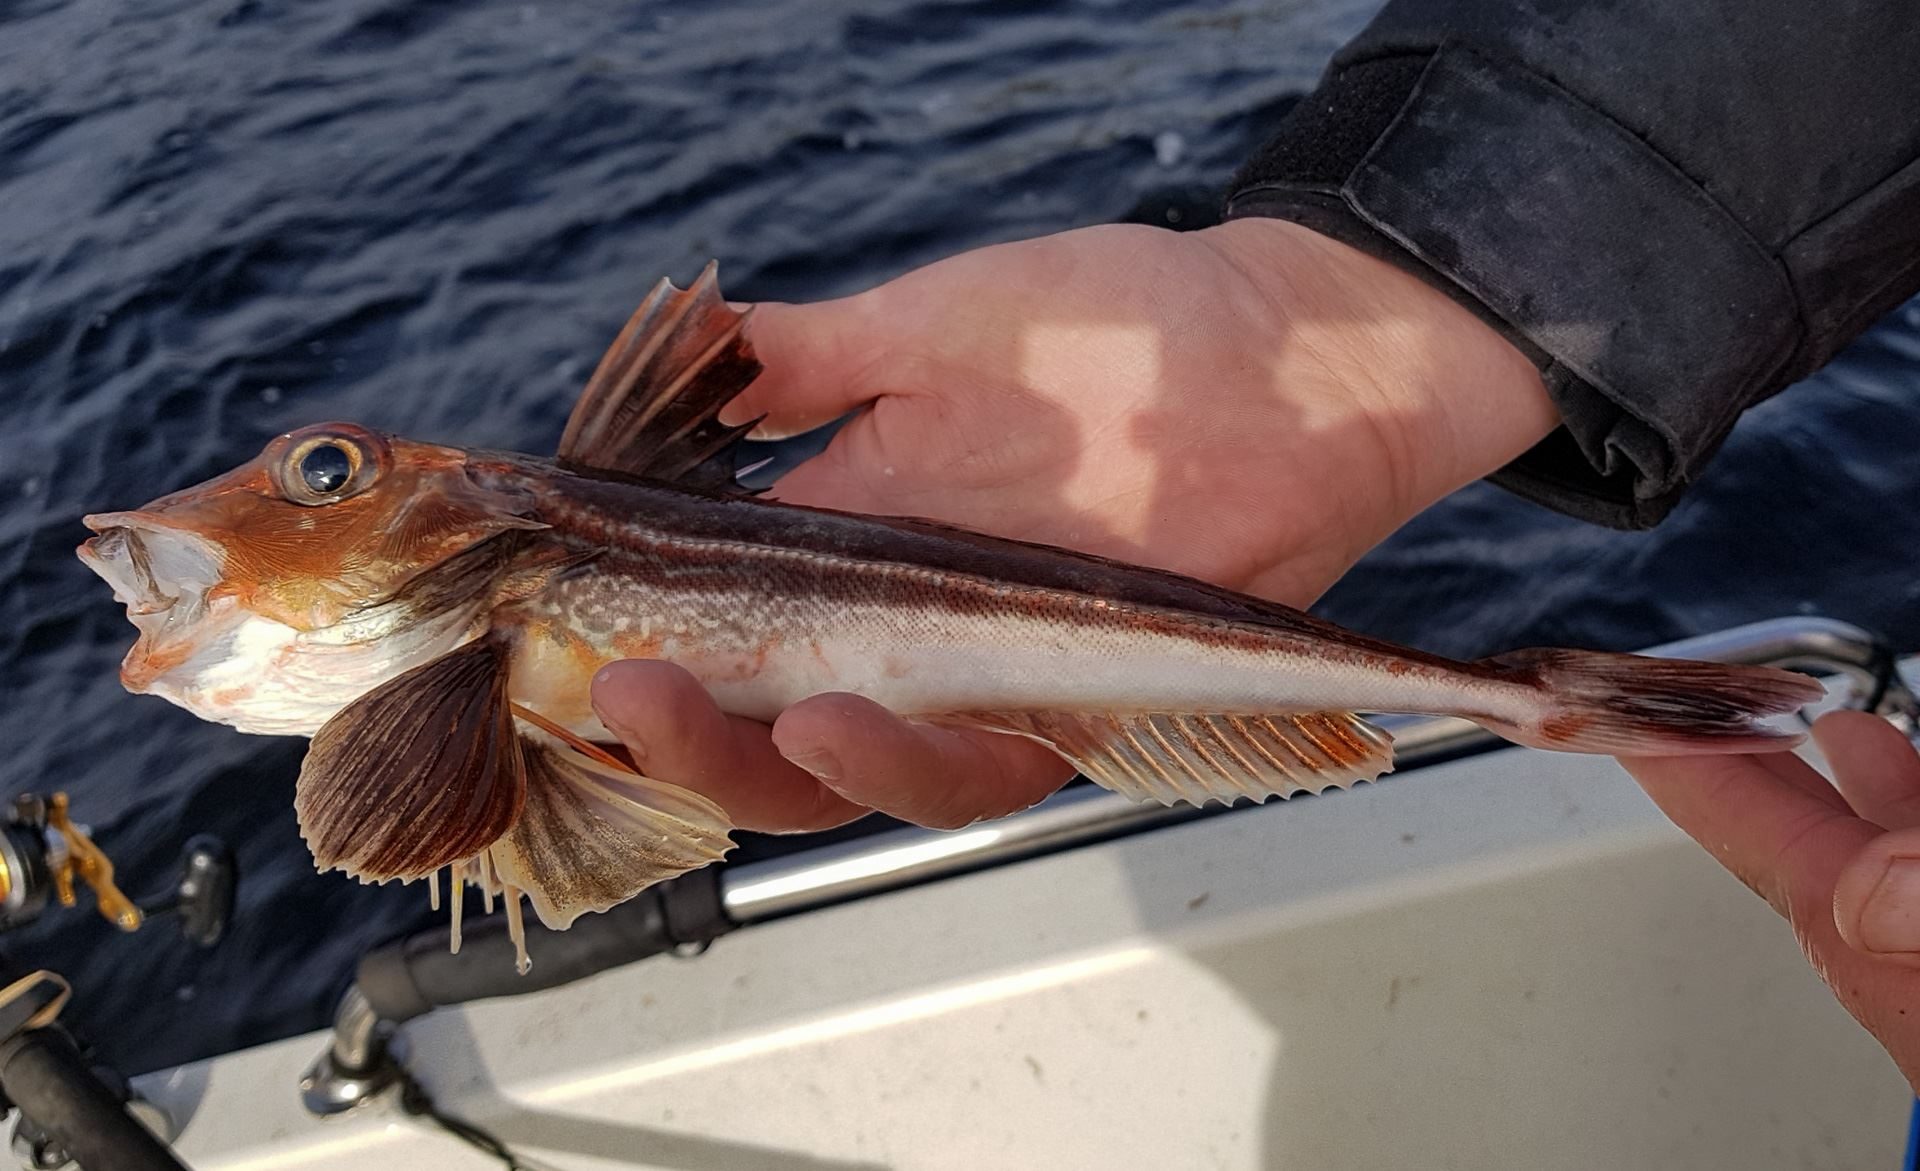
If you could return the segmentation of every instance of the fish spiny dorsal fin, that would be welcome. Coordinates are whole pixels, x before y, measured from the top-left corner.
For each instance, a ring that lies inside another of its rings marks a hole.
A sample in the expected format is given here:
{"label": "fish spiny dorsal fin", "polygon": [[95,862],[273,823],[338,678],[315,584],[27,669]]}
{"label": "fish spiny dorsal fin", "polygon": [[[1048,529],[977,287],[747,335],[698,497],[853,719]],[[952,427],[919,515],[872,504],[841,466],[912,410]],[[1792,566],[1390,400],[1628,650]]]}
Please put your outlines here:
{"label": "fish spiny dorsal fin", "polygon": [[710,263],[693,286],[684,292],[663,279],[630,318],[595,370],[568,420],[558,452],[560,460],[589,468],[614,471],[711,489],[734,486],[733,447],[755,423],[729,427],[718,422],[719,411],[762,371],[744,331],[751,312],[733,310],[718,292],[716,264]]}
{"label": "fish spiny dorsal fin", "polygon": [[1037,712],[987,712],[938,717],[937,722],[1020,735],[1047,745],[1100,785],[1135,800],[1202,805],[1213,799],[1229,804],[1240,797],[1258,800],[1374,780],[1392,769],[1392,742],[1386,733],[1348,712],[1323,712],[1260,716],[1200,714],[1097,714]]}
{"label": "fish spiny dorsal fin", "polygon": [[342,709],[314,735],[296,785],[295,804],[299,828],[321,871],[338,869],[364,881],[423,879],[439,868],[477,855],[510,829],[525,802],[526,777],[506,692],[507,646],[489,634],[378,686]]}

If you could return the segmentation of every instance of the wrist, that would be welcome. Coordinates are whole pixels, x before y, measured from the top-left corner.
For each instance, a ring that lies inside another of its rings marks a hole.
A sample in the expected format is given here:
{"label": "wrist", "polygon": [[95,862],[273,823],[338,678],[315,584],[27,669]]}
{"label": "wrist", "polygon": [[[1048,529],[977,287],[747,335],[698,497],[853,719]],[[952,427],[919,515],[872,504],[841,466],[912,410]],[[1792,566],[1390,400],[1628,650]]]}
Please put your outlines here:
{"label": "wrist", "polygon": [[1313,356],[1378,428],[1386,457],[1393,463],[1395,506],[1403,521],[1447,494],[1505,466],[1560,425],[1560,416],[1531,360],[1512,343],[1459,302],[1418,277],[1334,239],[1288,221],[1246,217],[1200,232],[1259,288],[1291,345]]}

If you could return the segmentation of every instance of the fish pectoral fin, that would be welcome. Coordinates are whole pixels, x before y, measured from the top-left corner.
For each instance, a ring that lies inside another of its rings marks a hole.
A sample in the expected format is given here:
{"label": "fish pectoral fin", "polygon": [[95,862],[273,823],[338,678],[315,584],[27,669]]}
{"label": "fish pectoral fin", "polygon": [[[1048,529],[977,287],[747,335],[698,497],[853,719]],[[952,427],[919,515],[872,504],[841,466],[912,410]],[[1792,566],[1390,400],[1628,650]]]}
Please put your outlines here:
{"label": "fish pectoral fin", "polygon": [[1254,801],[1370,781],[1393,769],[1392,740],[1386,733],[1347,711],[1258,716],[1177,713],[1109,714],[1038,712],[986,712],[942,717],[938,722],[1020,735],[1047,745],[1100,785],[1135,800],[1202,805],[1213,799],[1229,804],[1243,796]]}
{"label": "fish pectoral fin", "polygon": [[723,426],[716,416],[763,370],[744,332],[750,313],[732,310],[717,289],[717,266],[710,263],[690,289],[683,291],[662,279],[631,317],[597,366],[568,420],[558,452],[560,459],[586,467],[651,477],[706,489],[736,488],[733,447],[755,424]]}
{"label": "fish pectoral fin", "polygon": [[497,881],[525,893],[541,921],[550,929],[563,930],[583,913],[604,911],[631,898],[649,886],[719,860],[731,847],[729,818],[722,809],[697,793],[643,776],[581,752],[545,731],[525,727],[519,735],[527,782],[527,798],[518,822],[489,852]]}
{"label": "fish pectoral fin", "polygon": [[338,869],[365,881],[424,879],[439,868],[478,855],[513,825],[525,801],[526,776],[507,698],[507,646],[489,634],[378,686],[341,710],[314,734],[296,785],[295,806],[300,831],[321,871]]}

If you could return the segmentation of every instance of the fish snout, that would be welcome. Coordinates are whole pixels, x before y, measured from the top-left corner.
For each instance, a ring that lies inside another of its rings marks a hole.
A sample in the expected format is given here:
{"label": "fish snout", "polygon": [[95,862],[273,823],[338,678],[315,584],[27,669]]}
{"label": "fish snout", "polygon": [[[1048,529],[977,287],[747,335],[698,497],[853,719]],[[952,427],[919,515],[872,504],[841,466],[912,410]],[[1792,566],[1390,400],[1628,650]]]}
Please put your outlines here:
{"label": "fish snout", "polygon": [[78,558],[112,587],[115,597],[125,605],[132,616],[158,614],[170,610],[187,594],[202,595],[219,578],[221,557],[216,545],[198,536],[154,521],[138,513],[110,513],[86,516],[82,521],[97,534],[77,548]]}
{"label": "fish snout", "polygon": [[77,551],[79,559],[111,586],[116,599],[126,605],[130,615],[157,614],[169,609],[179,600],[177,595],[167,593],[154,578],[149,557],[138,532],[132,528],[104,526],[96,530],[99,534],[82,544]]}

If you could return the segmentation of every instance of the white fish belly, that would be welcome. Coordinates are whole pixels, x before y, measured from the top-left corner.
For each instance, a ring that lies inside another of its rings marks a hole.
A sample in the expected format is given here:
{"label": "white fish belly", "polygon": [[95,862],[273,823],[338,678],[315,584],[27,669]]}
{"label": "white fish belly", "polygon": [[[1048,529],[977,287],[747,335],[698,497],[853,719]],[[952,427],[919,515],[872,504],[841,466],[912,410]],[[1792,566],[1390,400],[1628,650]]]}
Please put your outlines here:
{"label": "white fish belly", "polygon": [[512,688],[515,698],[587,737],[608,738],[587,701],[592,673],[606,663],[628,657],[660,658],[688,669],[728,712],[766,721],[800,699],[825,692],[856,692],[906,716],[993,710],[1253,714],[1332,710],[1441,713],[1516,719],[1530,714],[1535,702],[1527,689],[1478,679],[1414,660],[1371,654],[1279,630],[1183,620],[1088,600],[1051,605],[907,605],[823,596],[777,596],[757,592],[677,593],[612,576],[565,581],[528,609],[532,618],[561,637],[529,637],[515,657]]}
{"label": "white fish belly", "polygon": [[1130,630],[1120,623],[1095,626],[877,609],[843,613],[842,620],[810,637],[780,639],[746,653],[663,647],[662,657],[678,660],[699,676],[725,710],[769,720],[787,705],[815,693],[837,691],[858,693],[902,714],[1005,710],[1252,713],[1326,710],[1429,711],[1504,715],[1523,706],[1511,691],[1420,666],[1395,673],[1377,664],[1339,660],[1278,645],[1255,649]]}

